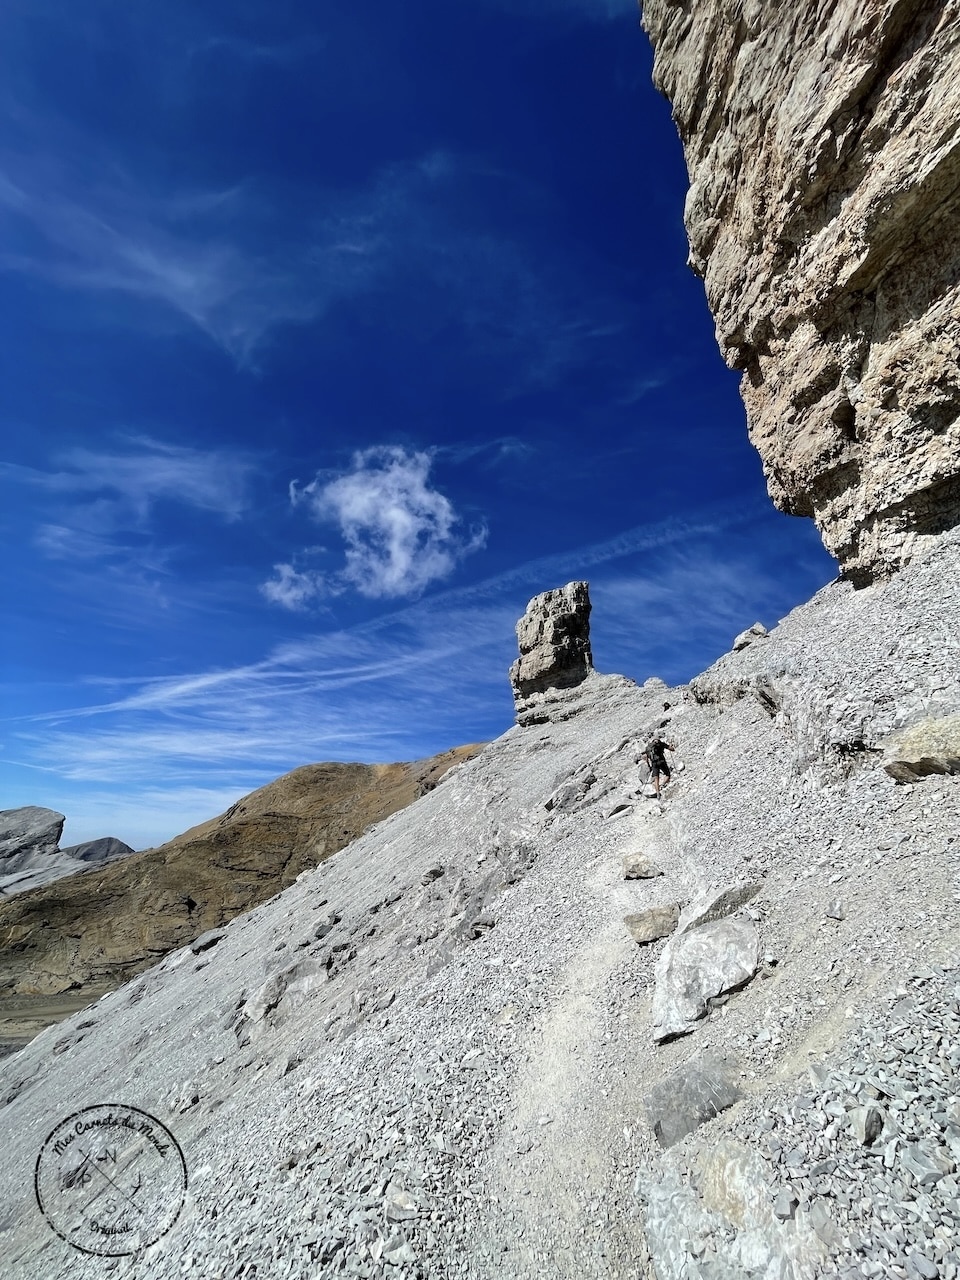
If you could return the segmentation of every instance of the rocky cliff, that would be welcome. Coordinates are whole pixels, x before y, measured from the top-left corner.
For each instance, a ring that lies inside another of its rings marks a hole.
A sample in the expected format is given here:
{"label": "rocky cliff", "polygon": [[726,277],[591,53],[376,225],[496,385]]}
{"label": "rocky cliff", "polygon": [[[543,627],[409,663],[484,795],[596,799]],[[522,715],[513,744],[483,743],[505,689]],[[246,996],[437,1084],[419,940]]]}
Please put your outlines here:
{"label": "rocky cliff", "polygon": [[166,954],[266,900],[389,815],[432,788],[449,768],[471,757],[480,747],[467,745],[413,764],[372,765],[327,763],[301,767],[243,798],[220,816],[191,829],[162,846],[57,881],[0,903],[0,1047],[18,1045],[49,1023],[136,975]]}
{"label": "rocky cliff", "polygon": [[722,352],[730,365],[740,369],[750,435],[763,460],[770,493],[782,511],[815,518],[827,547],[857,583],[899,566],[932,536],[960,521],[960,8],[955,0],[846,0],[826,5],[807,0],[781,6],[757,0],[644,0],[643,23],[655,47],[655,80],[672,104],[691,179],[685,212],[691,263],[704,280]]}
{"label": "rocky cliff", "polygon": [[132,849],[114,837],[105,837],[62,849],[58,847],[65,820],[63,813],[37,806],[26,806],[16,809],[0,811],[0,896],[8,897],[132,853]]}

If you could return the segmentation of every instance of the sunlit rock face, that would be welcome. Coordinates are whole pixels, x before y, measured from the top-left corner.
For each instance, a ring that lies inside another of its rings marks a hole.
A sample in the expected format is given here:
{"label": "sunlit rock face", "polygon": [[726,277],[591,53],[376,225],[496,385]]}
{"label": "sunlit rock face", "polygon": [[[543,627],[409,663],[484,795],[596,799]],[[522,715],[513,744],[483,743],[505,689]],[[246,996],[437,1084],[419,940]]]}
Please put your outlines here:
{"label": "sunlit rock face", "polygon": [[542,593],[531,599],[516,628],[520,657],[511,665],[510,676],[519,724],[538,723],[548,717],[543,698],[552,691],[570,689],[580,685],[593,672],[589,622],[591,608],[588,583],[575,580],[562,587]]}
{"label": "sunlit rock face", "polygon": [[808,0],[645,0],[642,19],[654,45],[656,85],[670,98],[691,181],[685,212],[693,267],[704,280],[722,352],[730,365],[743,370],[742,390],[751,438],[761,454],[771,496],[782,511],[815,518],[827,548],[856,583],[896,569],[920,550],[926,539],[960,522],[960,11],[953,0],[846,0],[827,6]]}

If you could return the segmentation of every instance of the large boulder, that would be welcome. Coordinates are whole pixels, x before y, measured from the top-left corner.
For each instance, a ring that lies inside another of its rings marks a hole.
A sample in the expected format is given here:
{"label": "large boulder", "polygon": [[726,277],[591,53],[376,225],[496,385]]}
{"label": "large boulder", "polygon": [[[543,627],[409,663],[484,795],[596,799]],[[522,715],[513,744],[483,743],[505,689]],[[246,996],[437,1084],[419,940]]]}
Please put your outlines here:
{"label": "large boulder", "polygon": [[531,722],[529,715],[539,696],[551,690],[566,690],[580,685],[593,671],[589,622],[591,606],[587,581],[573,581],[560,588],[545,592],[531,599],[516,628],[520,656],[509,669],[519,724]]}
{"label": "large boulder", "polygon": [[758,892],[757,882],[746,882],[717,892],[707,892],[688,905],[681,914],[677,931],[667,944],[657,964],[652,1013],[654,1041],[660,1042],[689,1033],[708,1010],[710,1000],[745,984],[756,973],[759,963],[759,936],[751,919],[730,915]]}
{"label": "large boulder", "polygon": [[783,512],[815,518],[827,548],[856,582],[899,567],[934,535],[960,522],[960,136],[960,32],[955,7],[936,0],[778,4],[739,0],[644,0],[642,21],[655,47],[655,81],[671,102],[691,178],[685,213],[692,267],[704,280],[720,347],[729,365],[744,371],[741,386],[751,438],[761,456],[771,497]]}
{"label": "large boulder", "polygon": [[65,819],[64,815],[52,810],[37,806],[26,806],[19,808],[0,811],[0,877],[34,867],[39,863],[56,854]]}

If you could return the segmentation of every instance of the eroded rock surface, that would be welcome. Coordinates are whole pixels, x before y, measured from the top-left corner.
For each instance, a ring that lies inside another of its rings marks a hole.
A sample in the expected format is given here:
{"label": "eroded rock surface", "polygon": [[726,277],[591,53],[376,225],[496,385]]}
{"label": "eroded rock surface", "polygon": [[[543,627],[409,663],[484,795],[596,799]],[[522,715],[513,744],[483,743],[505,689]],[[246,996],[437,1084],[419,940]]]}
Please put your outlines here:
{"label": "eroded rock surface", "polygon": [[7,875],[20,871],[33,864],[56,853],[65,818],[63,814],[38,806],[25,806],[0,812],[0,874]]}
{"label": "eroded rock surface", "polygon": [[[936,773],[904,786],[887,774],[877,753],[848,750],[958,705],[960,531],[942,536],[939,548],[868,591],[839,581],[687,689],[590,678],[571,692],[580,710],[532,730],[515,726],[429,791],[255,909],[202,936],[1,1062],[3,1280],[104,1280],[104,1260],[78,1252],[53,1232],[37,1208],[33,1174],[44,1137],[58,1120],[106,1099],[164,1118],[185,1153],[190,1195],[180,1219],[148,1254],[118,1265],[157,1280],[235,1276],[356,1276],[455,1277],[459,1280],[735,1280],[938,1274],[957,1280],[960,1026],[960,777]],[[654,1042],[651,998],[668,940],[637,946],[622,923],[625,914],[671,902],[686,902],[685,929],[727,927],[738,911],[759,936],[761,970],[737,994],[712,1000],[687,1035]],[[643,801],[604,818],[612,799],[636,789],[636,754],[671,701],[670,735],[687,765],[663,807]],[[744,1094],[665,1147],[662,1141],[709,1108],[710,1058],[737,1064],[720,1097]],[[623,857],[642,849],[664,874],[624,881]],[[546,805],[573,781],[570,803]]]}
{"label": "eroded rock surface", "polygon": [[785,6],[754,0],[645,0],[643,22],[656,48],[655,80],[671,101],[691,180],[685,213],[693,268],[703,277],[724,358],[743,372],[742,389],[751,437],[761,455],[771,496],[782,511],[815,518],[827,547],[856,582],[901,565],[931,536],[960,521],[960,10],[955,0],[845,0],[825,7],[810,0]]}
{"label": "eroded rock surface", "polygon": [[922,719],[892,738],[885,746],[884,767],[889,774],[901,782],[912,782],[932,774],[960,774],[960,713],[941,717]]}
{"label": "eroded rock surface", "polygon": [[589,624],[591,608],[588,585],[585,581],[573,581],[562,587],[542,593],[531,599],[516,628],[520,656],[511,667],[510,676],[519,724],[539,723],[548,718],[540,696],[554,690],[566,690],[580,685],[593,671]]}

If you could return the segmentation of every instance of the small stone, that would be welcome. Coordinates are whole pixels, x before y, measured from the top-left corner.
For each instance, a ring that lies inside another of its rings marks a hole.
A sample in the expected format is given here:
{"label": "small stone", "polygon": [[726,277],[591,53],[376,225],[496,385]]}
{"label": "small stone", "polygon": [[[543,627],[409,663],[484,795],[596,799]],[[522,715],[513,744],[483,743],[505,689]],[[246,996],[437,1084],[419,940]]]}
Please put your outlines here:
{"label": "small stone", "polygon": [[778,1195],[773,1206],[773,1214],[783,1222],[793,1218],[799,1202],[793,1192],[787,1189],[782,1189]]}
{"label": "small stone", "polygon": [[911,1274],[922,1277],[922,1280],[938,1280],[940,1273],[938,1266],[934,1262],[923,1255],[913,1253],[908,1256],[908,1269]]}
{"label": "small stone", "polygon": [[624,916],[624,922],[633,939],[639,944],[648,943],[670,935],[676,928],[679,918],[679,907],[676,903],[663,906],[650,908],[644,911]]}
{"label": "small stone", "polygon": [[417,1199],[401,1186],[391,1182],[386,1188],[384,1198],[384,1210],[386,1218],[391,1221],[400,1221],[417,1217],[421,1211]]}
{"label": "small stone", "polygon": [[854,1135],[859,1143],[864,1146],[872,1145],[880,1135],[883,1127],[883,1114],[877,1106],[856,1107],[848,1113],[848,1120]]}
{"label": "small stone", "polygon": [[663,874],[662,869],[652,862],[643,853],[631,853],[623,856],[624,879],[644,879],[657,877]]}
{"label": "small stone", "polygon": [[838,900],[833,900],[828,905],[826,912],[827,917],[837,921],[841,921],[845,919],[845,910],[843,904]]}

